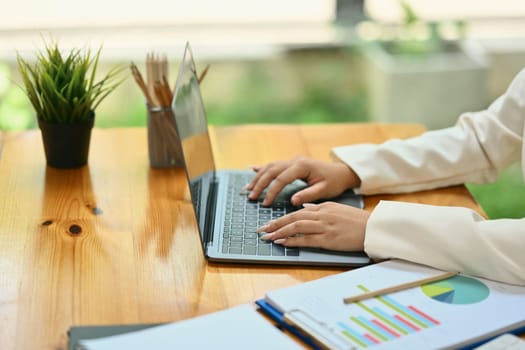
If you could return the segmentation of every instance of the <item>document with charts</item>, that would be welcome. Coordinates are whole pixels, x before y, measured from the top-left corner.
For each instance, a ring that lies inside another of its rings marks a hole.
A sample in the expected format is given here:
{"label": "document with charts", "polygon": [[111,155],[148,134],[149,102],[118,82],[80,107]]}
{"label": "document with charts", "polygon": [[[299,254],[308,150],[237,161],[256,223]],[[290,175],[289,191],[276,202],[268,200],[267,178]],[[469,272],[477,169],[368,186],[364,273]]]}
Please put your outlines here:
{"label": "document with charts", "polygon": [[285,319],[331,348],[350,349],[400,349],[459,348],[486,340],[500,333],[525,330],[525,287],[505,284],[460,274],[447,279],[349,304],[343,303],[343,298],[440,274],[442,271],[402,261],[392,260],[327,277],[295,286],[272,291],[266,294],[264,301],[285,315]]}

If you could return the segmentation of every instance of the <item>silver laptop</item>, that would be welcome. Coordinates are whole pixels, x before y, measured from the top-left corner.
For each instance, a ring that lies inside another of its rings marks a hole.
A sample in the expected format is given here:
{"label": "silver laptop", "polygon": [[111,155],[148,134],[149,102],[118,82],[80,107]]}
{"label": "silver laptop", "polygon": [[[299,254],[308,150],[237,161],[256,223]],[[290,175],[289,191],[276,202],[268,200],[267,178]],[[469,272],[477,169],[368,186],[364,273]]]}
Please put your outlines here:
{"label": "silver laptop", "polygon": [[[210,261],[270,264],[279,264],[349,266],[360,266],[370,263],[370,259],[362,252],[337,252],[319,249],[289,248],[259,239],[256,229],[271,220],[298,209],[292,206],[289,201],[290,195],[306,185],[299,180],[285,188],[271,207],[263,207],[260,201],[249,201],[241,189],[255,174],[249,170],[216,170],[208,130],[207,120],[190,45],[186,44],[182,62],[180,66],[172,105],[174,109],[177,128],[181,140],[183,157],[195,215],[201,237],[204,254]],[[362,208],[362,198],[351,191],[347,191],[339,197],[331,199]]]}

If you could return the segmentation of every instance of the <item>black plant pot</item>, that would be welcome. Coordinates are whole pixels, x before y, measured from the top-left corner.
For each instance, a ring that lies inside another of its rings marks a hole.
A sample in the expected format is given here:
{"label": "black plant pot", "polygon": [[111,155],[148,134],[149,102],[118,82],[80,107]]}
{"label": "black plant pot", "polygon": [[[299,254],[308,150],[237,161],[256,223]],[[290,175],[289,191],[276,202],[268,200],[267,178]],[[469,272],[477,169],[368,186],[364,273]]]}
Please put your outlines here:
{"label": "black plant pot", "polygon": [[46,159],[48,166],[58,168],[77,168],[86,165],[88,158],[91,134],[94,123],[94,115],[87,120],[75,123],[49,123],[39,119],[38,122],[41,132]]}

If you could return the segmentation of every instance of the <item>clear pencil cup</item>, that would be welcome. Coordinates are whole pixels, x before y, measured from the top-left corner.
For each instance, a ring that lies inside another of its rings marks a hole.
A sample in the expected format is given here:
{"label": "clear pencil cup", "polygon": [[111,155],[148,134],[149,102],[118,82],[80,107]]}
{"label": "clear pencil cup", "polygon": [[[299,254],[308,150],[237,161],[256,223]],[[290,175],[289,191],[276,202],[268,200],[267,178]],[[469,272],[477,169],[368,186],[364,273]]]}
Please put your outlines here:
{"label": "clear pencil cup", "polygon": [[183,167],[184,163],[181,150],[181,144],[175,123],[175,117],[172,107],[155,107],[147,106],[147,123],[148,151],[150,166],[153,168],[162,168]]}

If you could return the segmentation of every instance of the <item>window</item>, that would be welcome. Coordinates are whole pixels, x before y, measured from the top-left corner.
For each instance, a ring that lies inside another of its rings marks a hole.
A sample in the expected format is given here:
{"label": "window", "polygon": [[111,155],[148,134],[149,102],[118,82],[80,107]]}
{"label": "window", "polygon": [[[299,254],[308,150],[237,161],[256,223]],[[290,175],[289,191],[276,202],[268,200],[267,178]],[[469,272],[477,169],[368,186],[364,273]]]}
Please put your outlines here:
{"label": "window", "polygon": [[293,44],[330,42],[336,37],[332,25],[336,16],[336,0],[252,0],[248,1],[238,0],[172,0],[122,1],[92,0],[87,3],[73,0],[53,0],[45,1],[19,0],[11,3],[7,11],[0,11],[0,56],[13,56],[14,49],[21,51],[31,51],[38,45],[41,33],[59,38],[63,47],[91,44],[97,46],[103,43],[106,57],[113,55],[117,58],[141,55],[148,50],[176,51],[178,55],[186,41],[190,41],[194,47],[200,51],[200,57],[211,55],[224,56],[265,55],[275,44]]}
{"label": "window", "polygon": [[182,0],[115,1],[99,0],[92,0],[88,2],[67,0],[54,0],[42,1],[20,0],[9,3],[9,11],[0,12],[0,29],[8,30],[19,29],[73,28],[109,26],[193,25],[204,24],[275,23],[319,23],[333,20],[335,13],[335,0],[311,0],[307,1],[297,0],[253,0],[249,1],[237,0],[194,0],[190,1]]}

